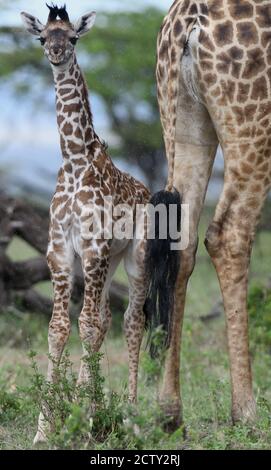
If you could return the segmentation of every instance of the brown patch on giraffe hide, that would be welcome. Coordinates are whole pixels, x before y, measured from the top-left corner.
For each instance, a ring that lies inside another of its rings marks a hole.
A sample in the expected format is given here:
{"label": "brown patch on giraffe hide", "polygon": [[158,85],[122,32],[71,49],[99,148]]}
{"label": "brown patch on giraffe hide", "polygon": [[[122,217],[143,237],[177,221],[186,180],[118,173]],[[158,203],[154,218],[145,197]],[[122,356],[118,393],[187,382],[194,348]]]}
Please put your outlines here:
{"label": "brown patch on giraffe hide", "polygon": [[260,48],[255,48],[255,49],[247,51],[248,58],[246,62],[245,68],[243,72],[242,77],[247,79],[251,78],[255,76],[265,69],[265,62],[263,52]]}
{"label": "brown patch on giraffe hide", "polygon": [[83,112],[82,116],[80,122],[81,120],[81,125],[84,129],[86,127],[87,121],[87,117],[85,112]]}
{"label": "brown patch on giraffe hide", "polygon": [[105,165],[107,162],[107,157],[106,153],[101,151],[98,156],[97,161],[95,158],[95,166],[98,170],[98,172],[103,173],[104,169],[105,169]]}
{"label": "brown patch on giraffe hide", "polygon": [[220,83],[222,91],[221,96],[220,102],[219,104],[223,105],[229,103],[227,102],[232,103],[234,99],[234,97],[236,86],[235,82],[231,80],[221,80],[221,83]]}
{"label": "brown patch on giraffe hide", "polygon": [[217,81],[217,76],[216,74],[208,73],[206,74],[205,74],[203,78],[207,84],[209,86],[213,86]]}
{"label": "brown patch on giraffe hide", "polygon": [[74,133],[74,136],[79,139],[82,140],[83,138],[82,132],[79,126],[78,125]]}
{"label": "brown patch on giraffe hide", "polygon": [[255,80],[252,87],[251,97],[253,100],[257,100],[259,99],[263,100],[267,98],[268,96],[268,91],[266,78],[263,76]]}
{"label": "brown patch on giraffe hide", "polygon": [[72,114],[73,113],[79,113],[81,107],[79,103],[72,103],[68,105],[64,105],[63,109],[63,113],[68,114],[69,118]]}
{"label": "brown patch on giraffe hide", "polygon": [[169,44],[168,41],[164,40],[162,41],[164,42],[162,42],[160,47],[158,51],[159,58],[163,59],[168,53],[168,48]]}
{"label": "brown patch on giraffe hide", "polygon": [[59,95],[63,96],[72,92],[73,90],[73,88],[63,88],[59,90],[58,93]]}
{"label": "brown patch on giraffe hide", "polygon": [[77,158],[76,161],[76,165],[79,166],[85,166],[86,164],[86,159],[85,159],[81,157],[79,158]]}
{"label": "brown patch on giraffe hide", "polygon": [[189,15],[192,15],[193,16],[198,14],[198,10],[197,5],[196,3],[192,3],[192,5],[190,7],[189,11]]}
{"label": "brown patch on giraffe hide", "polygon": [[59,263],[56,256],[54,252],[50,251],[47,255],[47,262],[50,269],[52,273],[60,271],[59,270]]}
{"label": "brown patch on giraffe hide", "polygon": [[261,37],[261,42],[263,47],[266,48],[266,47],[270,48],[271,42],[271,31],[263,31]]}
{"label": "brown patch on giraffe hide", "polygon": [[[171,49],[171,64],[175,64],[176,62],[177,55],[177,51],[176,51],[175,47],[172,46]],[[171,70],[170,68],[170,72],[171,74]]]}
{"label": "brown patch on giraffe hide", "polygon": [[253,172],[253,167],[247,163],[246,162],[242,162],[241,165],[241,171],[246,174],[249,175],[251,175]]}
{"label": "brown patch on giraffe hide", "polygon": [[242,49],[235,46],[233,46],[227,51],[229,55],[233,61],[240,60],[243,58],[244,52]]}
{"label": "brown patch on giraffe hide", "polygon": [[72,173],[72,167],[71,163],[68,163],[64,165],[64,170],[68,173]]}
{"label": "brown patch on giraffe hide", "polygon": [[[182,14],[182,15],[186,13],[190,3],[190,0],[184,0],[181,7],[180,14]],[[173,4],[178,3],[178,0],[172,4],[175,5]],[[178,4],[176,9],[177,11],[178,6]]]}
{"label": "brown patch on giraffe hide", "polygon": [[209,15],[212,20],[219,20],[224,18],[225,16],[224,9],[223,0],[210,0],[208,3],[208,7]]}
{"label": "brown patch on giraffe hide", "polygon": [[57,80],[59,80],[60,81],[64,79],[65,78],[65,74],[64,73],[60,73],[59,75],[58,73]]}
{"label": "brown patch on giraffe hide", "polygon": [[215,98],[216,98],[221,95],[221,90],[219,86],[218,85],[215,89],[211,90],[211,95]]}
{"label": "brown patch on giraffe hide", "polygon": [[259,183],[255,183],[257,184],[253,184],[251,187],[251,189],[252,191],[257,193],[262,191],[262,185]]}
{"label": "brown patch on giraffe hide", "polygon": [[78,79],[77,80],[77,86],[80,88],[83,84],[84,86],[85,82],[82,75],[79,75]]}
{"label": "brown patch on giraffe hide", "polygon": [[177,37],[181,34],[183,29],[181,21],[178,19],[177,19],[174,24],[173,30],[175,37]]}
{"label": "brown patch on giraffe hide", "polygon": [[207,17],[208,13],[208,8],[206,4],[202,2],[202,4],[201,2],[199,6],[200,8],[200,12],[202,15],[206,15]]}
{"label": "brown patch on giraffe hide", "polygon": [[85,138],[86,142],[92,141],[93,137],[93,132],[91,128],[90,127],[90,126],[86,129],[85,134]]}
{"label": "brown patch on giraffe hide", "polygon": [[238,85],[237,101],[240,103],[243,103],[247,101],[249,94],[250,88],[250,84],[243,83],[239,82]]}
{"label": "brown patch on giraffe hide", "polygon": [[[84,204],[86,204],[91,199],[90,194],[90,192],[88,191],[82,190],[77,193],[77,198]],[[96,202],[95,200],[95,204],[96,206]]]}
{"label": "brown patch on giraffe hide", "polygon": [[57,115],[57,123],[59,127],[65,119],[65,117],[61,115]]}
{"label": "brown patch on giraffe hide", "polygon": [[238,42],[242,45],[248,47],[252,44],[257,44],[259,40],[258,32],[256,27],[254,23],[252,22],[241,22],[236,24]]}
{"label": "brown patch on giraffe hide", "polygon": [[62,132],[67,136],[72,134],[73,130],[73,126],[69,123],[66,122],[62,128]]}
{"label": "brown patch on giraffe hide", "polygon": [[261,126],[264,128],[266,128],[270,126],[270,120],[268,117],[261,122]]}
{"label": "brown patch on giraffe hide", "polygon": [[90,187],[95,186],[95,180],[96,182],[95,173],[93,170],[94,169],[88,169],[84,174],[84,176],[82,180],[82,184]]}
{"label": "brown patch on giraffe hide", "polygon": [[204,60],[200,62],[200,65],[201,69],[203,72],[210,71],[212,70],[214,65],[212,61],[211,61]]}
{"label": "brown patch on giraffe hide", "polygon": [[217,25],[216,25],[214,29],[214,35],[215,41],[218,46],[223,46],[223,45],[232,43],[233,37],[233,27],[232,22],[228,21],[225,22]]}
{"label": "brown patch on giraffe hide", "polygon": [[66,147],[66,143],[64,139],[62,133],[60,136],[60,143],[61,149],[63,156],[67,157],[65,156],[67,156]]}
{"label": "brown patch on giraffe hide", "polygon": [[82,168],[78,168],[75,172],[75,177],[76,179],[79,178],[79,177],[81,174],[83,170]]}
{"label": "brown patch on giraffe hide", "polygon": [[264,5],[256,6],[256,21],[261,28],[270,28],[271,26],[271,5],[270,3],[266,5]]}
{"label": "brown patch on giraffe hide", "polygon": [[84,152],[84,146],[82,144],[78,144],[72,141],[73,140],[68,140],[67,145],[68,143],[68,147],[71,152],[71,153],[75,154],[79,154]]}
{"label": "brown patch on giraffe hide", "polygon": [[207,19],[205,16],[200,15],[199,18],[200,24],[205,27],[206,27],[210,24],[209,23],[208,17]]}
{"label": "brown patch on giraffe hide", "polygon": [[231,16],[235,19],[238,20],[251,17],[253,16],[253,5],[247,1],[243,0],[239,1],[234,0],[230,0],[228,1],[229,5],[229,8]]}

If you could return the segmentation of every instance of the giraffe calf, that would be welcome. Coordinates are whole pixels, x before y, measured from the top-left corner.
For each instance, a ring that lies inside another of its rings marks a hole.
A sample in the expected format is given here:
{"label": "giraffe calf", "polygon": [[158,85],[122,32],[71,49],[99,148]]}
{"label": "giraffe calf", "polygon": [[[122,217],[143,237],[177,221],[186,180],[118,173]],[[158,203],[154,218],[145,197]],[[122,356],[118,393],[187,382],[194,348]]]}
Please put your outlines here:
{"label": "giraffe calf", "polygon": [[[72,286],[72,275],[75,254],[80,257],[85,281],[84,304],[79,318],[79,331],[83,346],[83,357],[89,350],[98,352],[110,324],[111,316],[109,305],[109,289],[112,277],[119,263],[123,259],[129,281],[129,303],[124,319],[124,329],[129,351],[129,401],[136,402],[139,353],[145,321],[143,310],[147,285],[144,265],[145,239],[122,237],[118,240],[114,235],[114,230],[121,219],[121,210],[113,217],[105,202],[109,198],[113,208],[120,208],[124,204],[129,207],[134,215],[138,204],[147,204],[150,195],[146,187],[132,177],[116,168],[106,151],[105,146],[94,130],[86,83],[76,60],[75,47],[76,41],[91,28],[95,19],[95,12],[85,15],[74,25],[70,21],[66,9],[52,6],[45,26],[38,19],[26,13],[22,13],[22,18],[28,31],[38,37],[51,64],[55,81],[57,119],[63,162],[58,174],[56,190],[50,208],[50,220],[49,241],[47,257],[54,289],[54,303],[48,338],[49,350],[48,381],[55,381],[55,365],[59,364],[63,350],[70,334],[70,322],[68,309]],[[47,428],[42,412],[39,418],[38,431],[34,440],[35,443],[46,440]],[[82,358],[78,380],[79,384],[89,380],[87,364]],[[98,237],[93,235],[97,211],[102,213],[103,225]],[[105,235],[109,223],[113,227],[111,239]]]}

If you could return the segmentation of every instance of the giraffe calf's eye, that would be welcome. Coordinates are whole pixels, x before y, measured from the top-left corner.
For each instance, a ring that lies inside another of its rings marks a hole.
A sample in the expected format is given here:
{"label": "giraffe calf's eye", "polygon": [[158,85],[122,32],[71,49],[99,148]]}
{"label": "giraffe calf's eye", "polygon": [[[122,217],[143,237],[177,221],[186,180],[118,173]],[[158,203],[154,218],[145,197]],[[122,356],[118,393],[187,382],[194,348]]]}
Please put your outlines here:
{"label": "giraffe calf's eye", "polygon": [[74,37],[70,38],[70,40],[71,44],[75,45],[77,42],[78,38],[77,37]]}
{"label": "giraffe calf's eye", "polygon": [[39,40],[41,45],[44,45],[45,43],[45,39],[41,37],[37,39]]}

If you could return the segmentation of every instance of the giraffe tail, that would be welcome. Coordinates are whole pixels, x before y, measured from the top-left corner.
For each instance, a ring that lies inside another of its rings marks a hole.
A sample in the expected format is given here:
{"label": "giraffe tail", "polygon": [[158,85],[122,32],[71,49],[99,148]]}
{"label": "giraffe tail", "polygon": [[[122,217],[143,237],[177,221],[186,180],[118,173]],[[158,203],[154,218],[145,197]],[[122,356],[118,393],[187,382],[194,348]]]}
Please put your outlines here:
{"label": "giraffe tail", "polygon": [[[149,331],[148,343],[150,351],[151,357],[156,357],[160,350],[168,347],[170,342],[175,289],[180,263],[180,250],[173,250],[171,244],[176,242],[176,238],[171,235],[173,223],[172,216],[173,214],[175,219],[174,229],[179,233],[181,224],[181,198],[180,193],[176,190],[171,191],[163,190],[154,194],[149,202],[155,208],[162,205],[166,208],[166,220],[167,226],[163,238],[159,237],[159,231],[161,223],[158,218],[162,216],[156,211],[153,222],[153,227],[149,227],[153,236],[152,238],[147,237],[145,264],[146,273],[149,283],[146,300],[144,306],[144,312],[146,320],[146,326]],[[175,205],[174,212],[169,209],[171,205]],[[163,213],[163,222],[165,219],[165,213]],[[162,340],[161,335],[157,331],[162,331]],[[156,329],[160,326],[160,330]]]}

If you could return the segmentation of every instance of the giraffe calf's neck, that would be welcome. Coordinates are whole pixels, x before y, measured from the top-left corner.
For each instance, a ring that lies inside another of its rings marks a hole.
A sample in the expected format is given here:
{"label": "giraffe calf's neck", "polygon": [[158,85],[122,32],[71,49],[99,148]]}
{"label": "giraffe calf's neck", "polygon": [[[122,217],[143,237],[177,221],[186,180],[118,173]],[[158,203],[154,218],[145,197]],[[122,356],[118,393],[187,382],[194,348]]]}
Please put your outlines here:
{"label": "giraffe calf's neck", "polygon": [[88,97],[88,92],[84,77],[78,64],[75,53],[65,68],[57,66],[52,66],[55,84],[56,96],[56,101],[57,121],[60,137],[61,150],[64,162],[64,168],[70,172],[71,167],[84,167],[88,165],[93,157],[96,149],[103,146],[94,130],[91,110]]}

